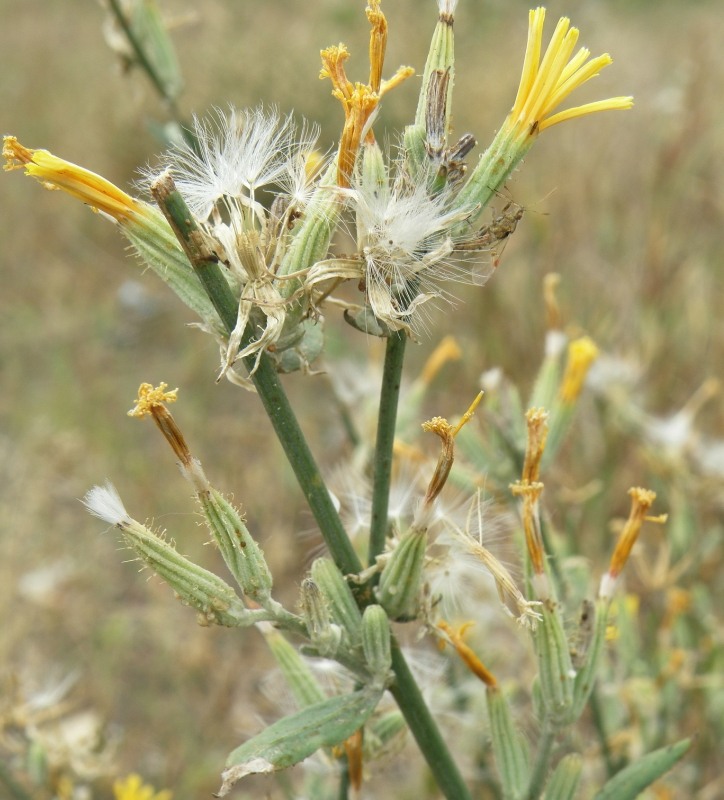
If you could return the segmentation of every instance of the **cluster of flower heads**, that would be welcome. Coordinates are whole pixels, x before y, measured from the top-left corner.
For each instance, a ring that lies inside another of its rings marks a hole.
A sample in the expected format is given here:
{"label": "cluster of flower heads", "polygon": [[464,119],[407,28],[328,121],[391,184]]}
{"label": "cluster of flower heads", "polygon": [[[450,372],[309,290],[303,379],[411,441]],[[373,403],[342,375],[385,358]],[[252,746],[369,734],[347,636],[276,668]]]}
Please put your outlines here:
{"label": "cluster of flower heads", "polygon": [[[219,337],[222,347],[222,372],[237,378],[232,366],[243,358],[248,372],[253,373],[263,353],[271,354],[282,371],[307,367],[322,350],[321,331],[313,331],[327,305],[343,307],[346,319],[361,330],[383,336],[398,330],[414,335],[425,327],[425,310],[431,302],[453,299],[446,285],[451,281],[479,282],[479,272],[470,262],[494,263],[491,251],[514,230],[520,212],[501,225],[481,225],[479,217],[543,130],[563,120],[602,110],[631,107],[631,98],[619,97],[553,113],[571,92],[612,61],[607,54],[593,59],[584,47],[574,53],[578,32],[565,18],[559,21],[548,49],[542,54],[544,8],[530,12],[528,41],[520,86],[510,114],[477,164],[469,168],[465,160],[477,143],[470,133],[455,142],[449,140],[454,65],[453,32],[455,2],[440,0],[438,22],[424,71],[416,118],[406,129],[391,160],[379,148],[372,131],[381,98],[415,73],[411,67],[400,67],[389,80],[382,79],[388,26],[378,0],[369,0],[366,11],[371,29],[369,82],[353,83],[346,75],[347,48],[341,45],[323,50],[321,78],[329,79],[346,115],[339,146],[335,154],[322,156],[317,149],[319,129],[268,108],[213,113],[208,120],[195,119],[186,142],[171,149],[162,159],[163,175],[146,173],[146,183],[166,213],[153,189],[160,179],[169,180],[194,218],[211,258],[218,262],[238,305],[236,324],[231,332],[219,320],[163,216],[152,206],[132,198],[98,176],[40,150],[29,150],[10,137],[5,140],[6,169],[21,167],[46,185],[64,189],[117,221],[143,257],[202,319],[202,325]],[[343,256],[335,252],[334,233],[341,226],[353,232],[356,250]],[[357,300],[335,295],[340,284],[354,282],[362,293]]]}

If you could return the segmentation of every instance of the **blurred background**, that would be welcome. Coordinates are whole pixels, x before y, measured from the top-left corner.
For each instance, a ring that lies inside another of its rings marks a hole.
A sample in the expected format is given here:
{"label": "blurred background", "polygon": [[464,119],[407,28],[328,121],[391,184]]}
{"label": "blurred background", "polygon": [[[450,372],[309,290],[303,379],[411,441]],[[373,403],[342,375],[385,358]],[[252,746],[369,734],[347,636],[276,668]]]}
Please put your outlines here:
{"label": "blurred background", "polygon": [[[279,712],[263,690],[271,660],[254,633],[201,628],[158,579],[148,578],[77,500],[95,483],[113,479],[131,515],[166,529],[181,551],[211,568],[220,568],[167,448],[151,424],[126,417],[141,381],[181,387],[175,416],[215,485],[244,505],[251,531],[260,537],[274,571],[280,599],[293,603],[310,545],[302,534],[313,526],[255,396],[216,379],[218,353],[212,340],[186,325],[192,316],[152,274],[144,274],[111,224],[67,196],[47,191],[18,172],[0,178],[2,289],[0,293],[0,673],[3,715],[22,707],[28,719],[44,694],[66,686],[65,709],[80,733],[45,731],[50,748],[70,735],[91,735],[97,722],[112,748],[112,775],[138,771],[181,798],[209,796],[228,750]],[[706,379],[721,377],[724,360],[724,278],[722,256],[724,113],[722,108],[724,16],[720,2],[549,1],[546,39],[559,16],[569,15],[594,55],[609,51],[615,62],[575,97],[575,103],[632,93],[635,109],[585,118],[546,131],[508,187],[510,198],[526,210],[499,268],[485,287],[458,287],[458,307],[436,318],[432,336],[409,349],[412,376],[445,333],[457,337],[465,356],[429,394],[430,413],[452,416],[466,407],[483,371],[498,365],[526,392],[540,363],[545,325],[542,282],[546,272],[560,272],[559,301],[564,319],[633,371],[632,402],[663,421],[682,408]],[[0,0],[0,128],[29,147],[45,148],[128,188],[161,147],[152,130],[169,119],[141,71],[125,72],[103,38],[104,8],[87,0]],[[185,118],[216,106],[272,104],[322,124],[321,146],[332,147],[341,129],[341,109],[319,77],[319,49],[344,40],[351,52],[348,76],[367,81],[367,28],[362,0],[162,1],[186,80],[178,107]],[[455,132],[473,132],[484,149],[513,103],[525,44],[528,4],[514,0],[462,0],[456,13]],[[694,508],[693,527],[721,543],[724,419],[717,397],[696,418],[697,443],[714,464]],[[342,455],[340,428],[326,382],[296,374],[284,379],[321,463],[331,468]],[[422,70],[437,12],[432,0],[383,2],[390,29],[386,76],[405,63]],[[611,513],[626,514],[626,487],[663,477],[659,457],[622,434],[606,440],[606,482],[617,499]],[[399,131],[414,115],[420,79],[413,79],[387,97],[376,130]],[[717,772],[703,749],[666,797],[706,797]],[[361,362],[379,357],[379,347],[330,318],[330,350]],[[684,571],[681,584],[707,593],[714,615],[721,597],[721,562],[714,551],[695,574]],[[575,477],[589,447],[601,449],[600,431],[573,447],[559,481],[571,488],[597,476]],[[721,671],[721,619],[707,629],[707,648],[720,648],[702,669],[704,682]],[[691,714],[679,736],[708,725],[694,684]],[[683,455],[675,469],[694,469]]]}

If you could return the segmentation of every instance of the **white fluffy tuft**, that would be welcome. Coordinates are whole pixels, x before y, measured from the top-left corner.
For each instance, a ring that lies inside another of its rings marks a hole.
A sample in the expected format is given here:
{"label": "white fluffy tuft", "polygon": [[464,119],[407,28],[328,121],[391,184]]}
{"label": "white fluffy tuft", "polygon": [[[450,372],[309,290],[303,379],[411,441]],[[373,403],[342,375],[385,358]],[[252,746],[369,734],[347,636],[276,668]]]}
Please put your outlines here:
{"label": "white fluffy tuft", "polygon": [[130,523],[132,519],[128,514],[117,491],[111,482],[107,481],[104,486],[97,485],[87,492],[82,502],[90,513],[113,525],[119,526]]}

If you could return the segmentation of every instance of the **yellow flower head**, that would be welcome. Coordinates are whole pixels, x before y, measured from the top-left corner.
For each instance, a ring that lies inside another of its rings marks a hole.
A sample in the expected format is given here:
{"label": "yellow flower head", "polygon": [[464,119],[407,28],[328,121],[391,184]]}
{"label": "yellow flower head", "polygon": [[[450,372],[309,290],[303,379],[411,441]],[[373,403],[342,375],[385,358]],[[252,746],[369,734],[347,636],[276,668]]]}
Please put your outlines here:
{"label": "yellow flower head", "polygon": [[344,63],[349,57],[349,52],[344,44],[327,48],[320,53],[323,65],[320,75],[320,79],[329,78],[333,85],[333,94],[342,104],[346,116],[338,153],[338,185],[348,189],[358,150],[364,134],[368,134],[367,128],[382,96],[414,73],[414,68],[401,66],[392,78],[385,81],[382,77],[387,38],[387,22],[380,8],[380,0],[370,0],[366,11],[371,27],[369,51],[370,65],[369,80],[367,84],[351,83],[345,74]]}
{"label": "yellow flower head", "polygon": [[568,359],[560,390],[560,398],[563,403],[568,404],[574,403],[580,395],[586,377],[591,366],[598,356],[599,351],[593,340],[588,337],[582,337],[571,342],[568,347]]}
{"label": "yellow flower head", "polygon": [[168,790],[164,790],[156,793],[152,786],[143,784],[141,777],[136,774],[131,774],[122,780],[115,780],[113,789],[115,800],[171,800],[173,794]]}
{"label": "yellow flower head", "polygon": [[491,144],[482,156],[457,198],[458,206],[478,207],[481,211],[501,189],[519,163],[524,158],[542,130],[565,120],[605,110],[630,108],[633,104],[632,97],[617,97],[591,103],[556,112],[556,108],[577,88],[596,75],[613,60],[607,53],[589,61],[590,51],[584,47],[573,55],[579,32],[576,28],[571,28],[568,18],[560,19],[549,45],[541,57],[543,28],[545,9],[540,7],[529,12],[528,38],[520,84],[513,107]]}
{"label": "yellow flower head", "polygon": [[541,59],[543,27],[546,9],[540,7],[529,12],[529,31],[523,69],[516,99],[505,125],[516,138],[533,136],[545,129],[565,120],[605,110],[630,108],[633,104],[633,97],[617,97],[590,103],[554,113],[555,109],[577,88],[596,75],[613,61],[608,53],[589,60],[590,52],[587,48],[582,48],[572,55],[579,36],[578,29],[570,27],[570,20],[564,17],[560,19],[547,49]]}
{"label": "yellow flower head", "polygon": [[104,213],[121,223],[128,221],[140,221],[149,215],[149,207],[131,197],[109,181],[90,171],[58,157],[43,149],[30,149],[24,146],[13,136],[4,136],[3,143],[4,168],[6,171],[24,168],[26,173],[41,182],[47,189],[59,189],[81,200],[93,209]]}

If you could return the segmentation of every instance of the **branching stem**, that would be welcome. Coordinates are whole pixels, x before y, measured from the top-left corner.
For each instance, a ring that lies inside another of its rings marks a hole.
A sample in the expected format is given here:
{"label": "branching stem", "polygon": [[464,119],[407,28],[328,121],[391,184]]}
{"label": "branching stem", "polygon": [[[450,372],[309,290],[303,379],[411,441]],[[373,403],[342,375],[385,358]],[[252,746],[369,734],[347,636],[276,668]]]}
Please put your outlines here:
{"label": "branching stem", "polygon": [[536,758],[531,776],[527,798],[527,800],[537,800],[542,794],[547,773],[549,768],[552,751],[555,738],[555,731],[549,722],[545,720],[538,744],[538,749]]}
{"label": "branching stem", "polygon": [[[264,352],[251,378],[322,534],[333,560],[344,574],[353,574],[362,571],[362,565],[348,537],[317,465],[282,386],[272,360]],[[392,643],[392,664],[396,679],[391,690],[440,788],[448,800],[470,800],[469,793],[394,637]],[[156,183],[152,189],[155,198],[184,249],[228,332],[233,331],[237,321],[237,304],[219,265],[198,237],[193,217],[169,176]],[[395,425],[399,382],[404,354],[404,337],[388,347],[388,359],[396,388],[390,395],[384,419],[390,459]],[[254,334],[248,327],[242,339],[242,348],[250,342]],[[373,601],[371,596],[363,594],[356,597],[361,606]],[[251,375],[256,358],[250,355],[244,361]],[[389,491],[389,464],[386,485]]]}
{"label": "branching stem", "polygon": [[159,94],[168,105],[174,118],[178,118],[178,112],[174,98],[170,95],[166,86],[151,62],[122,9],[118,0],[109,0],[109,7],[127,39],[133,51],[139,65],[147,75]]}
{"label": "branching stem", "polygon": [[387,533],[390,485],[392,469],[394,443],[402,370],[407,339],[406,334],[402,331],[392,333],[387,340],[385,359],[380,397],[376,445],[373,467],[373,493],[371,523],[369,543],[368,564],[372,567],[377,556],[383,552]]}

